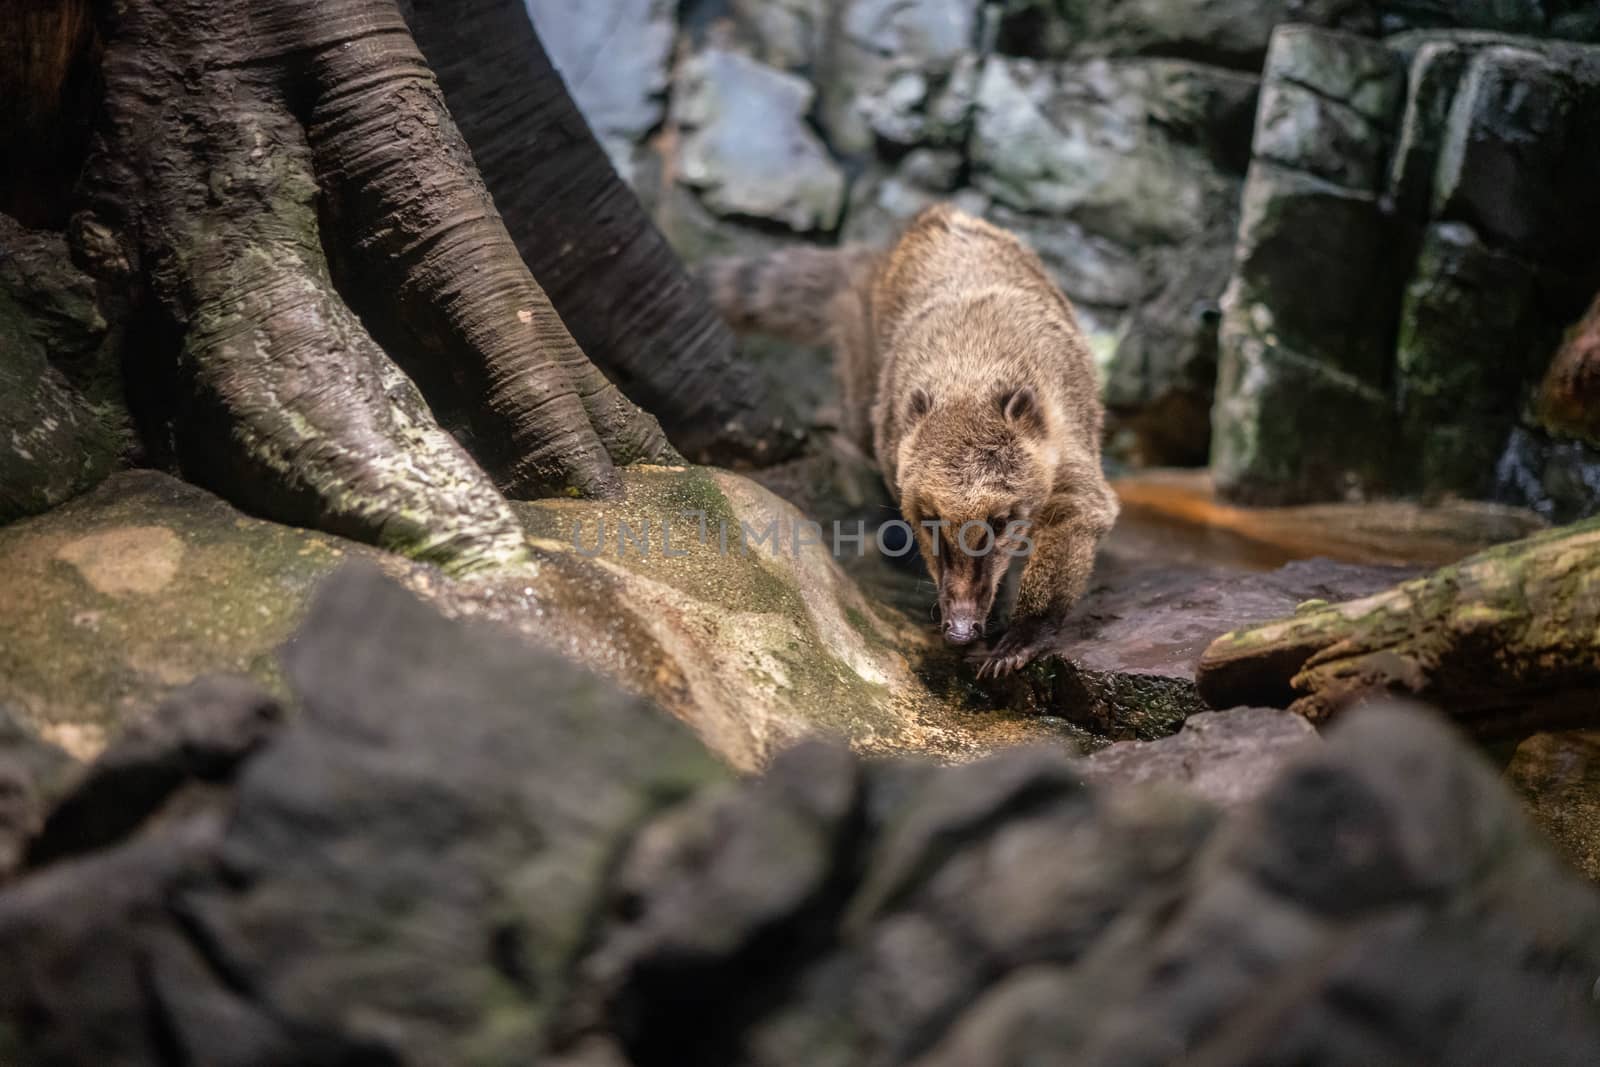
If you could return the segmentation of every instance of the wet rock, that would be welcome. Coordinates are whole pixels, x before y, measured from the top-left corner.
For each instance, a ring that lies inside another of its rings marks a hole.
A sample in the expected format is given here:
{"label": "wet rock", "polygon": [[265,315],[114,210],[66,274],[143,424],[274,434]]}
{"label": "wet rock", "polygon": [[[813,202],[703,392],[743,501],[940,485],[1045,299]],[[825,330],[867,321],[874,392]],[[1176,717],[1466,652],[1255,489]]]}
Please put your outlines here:
{"label": "wet rock", "polygon": [[94,284],[71,263],[65,241],[61,234],[27,230],[0,214],[0,523],[42,512],[95,485],[120,465],[129,445],[126,415],[117,379],[108,364],[118,352],[113,310],[97,293]]}
{"label": "wet rock", "polygon": [[625,180],[635,179],[633,159],[636,146],[661,123],[665,112],[665,97],[669,82],[669,62],[676,30],[676,4],[670,0],[608,0],[573,3],[569,0],[525,0],[539,38],[584,117]]}
{"label": "wet rock", "polygon": [[1245,708],[1221,712],[1206,712],[1190,716],[1177,734],[1157,741],[1122,741],[1085,758],[1079,769],[1088,782],[1121,785],[1167,783],[1182,787],[1215,804],[1230,808],[1254,800],[1278,775],[1286,763],[1316,742],[1316,731],[1303,717],[1277,709]]}
{"label": "wet rock", "polygon": [[832,230],[837,226],[844,204],[845,182],[842,173],[804,121],[815,91],[804,80],[761,64],[748,56],[724,47],[711,47],[690,57],[681,68],[673,95],[672,118],[684,130],[676,161],[678,179],[693,189],[711,210],[724,216],[746,216],[778,223],[796,231]]}
{"label": "wet rock", "polygon": [[1505,773],[1506,781],[1521,797],[1533,820],[1572,866],[1591,881],[1600,882],[1600,733],[1588,731],[1537,734],[1520,743]]}
{"label": "wet rock", "polygon": [[343,539],[248,518],[209,494],[154,472],[125,472],[53,513],[0,529],[0,570],[11,576],[0,610],[0,696],[45,738],[88,761],[149,708],[199,676],[220,672],[253,676],[281,696],[283,683],[271,652],[291,634],[317,584],[349,560],[370,561],[453,614],[488,618],[518,633],[530,647],[554,649],[659,702],[734,765],[753,770],[785,746],[814,733],[839,733],[868,751],[925,750],[954,755],[1058,733],[1020,713],[966,709],[973,695],[930,688],[919,673],[925,657],[939,655],[932,631],[870,601],[831,558],[831,529],[809,546],[812,533],[792,506],[742,478],[702,469],[628,470],[626,502],[543,501],[516,505],[533,541],[537,562],[530,570],[477,582],[449,582],[434,570]]}
{"label": "wet rock", "polygon": [[1105,737],[1152,740],[1175,732],[1188,717],[1209,709],[1194,685],[1200,657],[1213,639],[1236,627],[1293,614],[1297,605],[1309,600],[1338,601],[1371,595],[1415,574],[1410,568],[1359,566],[1312,559],[1257,574],[1201,567],[1103,568],[1086,596],[1076,607],[1053,659],[1029,668],[1026,680],[1028,699]]}
{"label": "wet rock", "polygon": [[43,741],[17,716],[0,705],[0,882],[6,881],[20,864],[29,842],[40,829],[49,810],[72,777],[76,764],[65,752]]}

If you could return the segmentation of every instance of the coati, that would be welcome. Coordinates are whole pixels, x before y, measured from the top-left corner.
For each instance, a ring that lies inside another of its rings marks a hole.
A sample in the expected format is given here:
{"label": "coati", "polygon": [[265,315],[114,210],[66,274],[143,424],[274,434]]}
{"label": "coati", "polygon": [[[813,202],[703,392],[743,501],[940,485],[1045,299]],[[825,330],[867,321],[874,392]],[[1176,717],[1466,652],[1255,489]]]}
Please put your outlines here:
{"label": "coati", "polygon": [[763,257],[711,260],[700,273],[722,314],[734,328],[833,346],[839,373],[846,431],[877,463],[935,578],[943,635],[955,645],[983,638],[988,617],[1013,554],[1027,553],[1011,625],[980,665],[980,674],[1007,674],[1050,648],[1066,612],[1086,587],[1098,546],[1119,511],[1099,464],[1103,415],[1090,354],[1070,303],[1029,248],[1007,231],[944,204],[922,210],[889,249],[792,247]]}

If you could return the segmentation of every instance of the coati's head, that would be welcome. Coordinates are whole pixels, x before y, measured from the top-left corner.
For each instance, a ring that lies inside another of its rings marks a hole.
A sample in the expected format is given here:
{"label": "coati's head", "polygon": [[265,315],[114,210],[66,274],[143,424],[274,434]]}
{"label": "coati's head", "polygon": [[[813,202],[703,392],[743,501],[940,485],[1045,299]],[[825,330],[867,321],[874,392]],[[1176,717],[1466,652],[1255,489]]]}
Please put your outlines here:
{"label": "coati's head", "polygon": [[1030,551],[1032,524],[1048,498],[1055,478],[1056,455],[1050,446],[1047,415],[1033,387],[1006,384],[987,396],[943,399],[920,387],[909,391],[899,416],[905,429],[898,455],[900,503],[904,519],[912,525],[925,561],[937,586],[942,633],[951,644],[966,644],[980,637],[1011,560]]}

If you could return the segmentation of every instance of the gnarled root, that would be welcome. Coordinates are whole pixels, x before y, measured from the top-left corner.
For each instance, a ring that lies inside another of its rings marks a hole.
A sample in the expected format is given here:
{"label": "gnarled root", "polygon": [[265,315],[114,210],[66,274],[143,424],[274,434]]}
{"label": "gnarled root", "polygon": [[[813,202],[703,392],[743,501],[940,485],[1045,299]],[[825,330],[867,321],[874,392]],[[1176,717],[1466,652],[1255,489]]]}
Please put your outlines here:
{"label": "gnarled root", "polygon": [[[87,205],[73,225],[81,261],[146,298],[181,340],[180,397],[172,431],[185,471],[260,513],[356,536],[460,572],[517,562],[527,555],[522,532],[500,491],[617,493],[616,463],[675,457],[654,420],[625,400],[582,355],[518,256],[392,0],[289,0],[264,9],[236,0],[124,0],[107,19],[106,101],[85,185]],[[439,424],[403,365],[439,410],[459,415],[488,474]]]}

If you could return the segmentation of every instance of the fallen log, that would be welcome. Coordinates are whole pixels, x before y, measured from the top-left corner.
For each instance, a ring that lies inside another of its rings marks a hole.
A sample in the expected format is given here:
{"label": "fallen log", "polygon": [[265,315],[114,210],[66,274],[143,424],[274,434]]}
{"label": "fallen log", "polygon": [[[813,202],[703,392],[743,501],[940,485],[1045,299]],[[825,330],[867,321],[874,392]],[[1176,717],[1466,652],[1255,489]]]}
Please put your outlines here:
{"label": "fallen log", "polygon": [[1196,682],[1202,696],[1211,706],[1284,705],[1318,723],[1349,706],[1387,694],[1407,695],[1442,707],[1480,738],[1500,738],[1549,729],[1600,724],[1600,518],[1596,518],[1489,549],[1457,563],[1364,599],[1329,605],[1308,601],[1293,617],[1233,631],[1215,640],[1202,657]]}

